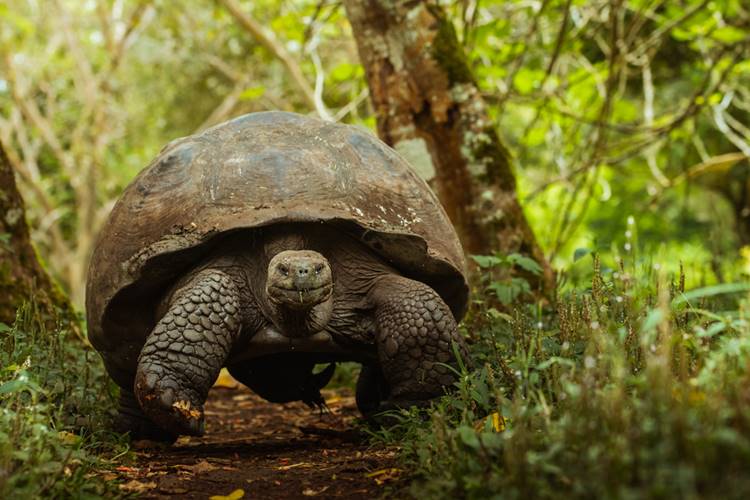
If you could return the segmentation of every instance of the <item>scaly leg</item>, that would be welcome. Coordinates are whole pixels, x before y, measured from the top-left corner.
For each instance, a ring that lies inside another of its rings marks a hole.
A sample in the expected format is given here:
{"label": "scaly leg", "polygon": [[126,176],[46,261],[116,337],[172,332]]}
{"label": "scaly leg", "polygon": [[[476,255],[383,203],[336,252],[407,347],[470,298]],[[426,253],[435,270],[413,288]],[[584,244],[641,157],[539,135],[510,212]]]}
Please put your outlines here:
{"label": "scaly leg", "polygon": [[426,284],[395,275],[380,278],[370,291],[369,298],[375,306],[375,316],[377,327],[376,340],[381,369],[389,389],[388,399],[380,403],[378,411],[425,404],[431,399],[442,395],[455,381],[455,373],[447,367],[457,365],[453,349],[455,343],[461,357],[468,362],[468,355],[465,343],[458,332],[456,322],[450,310],[439,295]]}
{"label": "scaly leg", "polygon": [[149,336],[140,354],[135,381],[135,395],[144,413],[161,427],[177,434],[202,435],[204,431],[204,419],[203,404],[225,361],[240,330],[240,296],[238,288],[231,278],[221,270],[203,270],[174,294],[167,313],[163,316]]}

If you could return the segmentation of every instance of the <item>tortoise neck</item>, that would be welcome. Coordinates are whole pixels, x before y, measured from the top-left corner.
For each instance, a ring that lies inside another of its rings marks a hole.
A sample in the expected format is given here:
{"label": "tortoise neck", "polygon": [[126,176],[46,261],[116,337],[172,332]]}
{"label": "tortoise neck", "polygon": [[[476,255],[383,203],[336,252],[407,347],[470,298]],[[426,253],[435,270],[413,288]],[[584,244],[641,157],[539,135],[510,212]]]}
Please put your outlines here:
{"label": "tortoise neck", "polygon": [[272,315],[272,321],[282,334],[290,338],[298,338],[310,336],[325,329],[331,317],[333,308],[333,298],[329,297],[328,299],[309,308],[301,309],[289,307],[282,303],[276,304],[271,303]]}

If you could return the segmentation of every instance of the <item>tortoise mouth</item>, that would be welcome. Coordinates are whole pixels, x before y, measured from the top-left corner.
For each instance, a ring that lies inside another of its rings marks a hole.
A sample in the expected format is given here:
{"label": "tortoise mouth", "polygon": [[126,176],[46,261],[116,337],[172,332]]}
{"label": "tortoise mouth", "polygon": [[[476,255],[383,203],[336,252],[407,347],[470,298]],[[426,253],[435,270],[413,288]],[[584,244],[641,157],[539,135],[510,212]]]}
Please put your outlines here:
{"label": "tortoise mouth", "polygon": [[294,309],[305,309],[316,305],[325,301],[332,295],[333,285],[329,283],[317,287],[309,288],[284,287],[277,285],[268,286],[268,295],[271,300],[278,304],[283,304]]}

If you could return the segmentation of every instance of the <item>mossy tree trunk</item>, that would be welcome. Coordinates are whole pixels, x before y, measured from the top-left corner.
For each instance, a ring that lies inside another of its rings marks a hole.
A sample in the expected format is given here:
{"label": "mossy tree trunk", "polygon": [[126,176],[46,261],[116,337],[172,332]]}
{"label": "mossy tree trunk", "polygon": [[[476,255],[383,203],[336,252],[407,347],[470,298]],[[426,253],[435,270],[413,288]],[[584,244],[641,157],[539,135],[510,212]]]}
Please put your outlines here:
{"label": "mossy tree trunk", "polygon": [[45,320],[53,322],[60,321],[68,326],[77,326],[68,300],[44,270],[31,243],[29,231],[26,221],[23,200],[17,188],[13,171],[2,144],[0,144],[0,323],[12,324],[19,306],[30,300],[33,296]]}
{"label": "mossy tree trunk", "polygon": [[439,6],[424,0],[343,0],[357,42],[360,59],[365,69],[381,139],[403,154],[433,186],[458,232],[466,252],[470,254],[520,253],[535,259],[544,269],[542,276],[534,279],[537,290],[549,293],[554,289],[554,274],[548,264],[518,201],[515,180],[509,152],[503,144],[488,113],[453,27]]}

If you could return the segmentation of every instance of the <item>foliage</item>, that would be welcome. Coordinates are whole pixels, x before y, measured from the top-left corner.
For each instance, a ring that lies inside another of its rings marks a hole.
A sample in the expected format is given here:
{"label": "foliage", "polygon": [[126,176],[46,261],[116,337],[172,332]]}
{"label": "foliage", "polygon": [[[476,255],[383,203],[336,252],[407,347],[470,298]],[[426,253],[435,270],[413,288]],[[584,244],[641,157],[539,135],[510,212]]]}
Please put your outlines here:
{"label": "foliage", "polygon": [[[747,202],[750,105],[747,25],[750,15],[740,0],[666,2],[635,0],[444,1],[499,132],[516,153],[522,202],[542,245],[558,266],[568,266],[575,248],[586,247],[606,255],[623,249],[626,242],[620,230],[629,216],[639,220],[644,248],[656,252],[662,244],[673,258],[702,264],[702,269],[689,279],[719,282],[735,279],[736,246],[750,243]],[[167,142],[250,110],[280,109],[321,113],[372,128],[375,122],[367,103],[367,87],[341,3],[315,0],[236,2],[290,57],[320,101],[312,108],[279,58],[239,24],[225,7],[228,1],[198,0],[185,10],[163,0],[85,2],[57,0],[44,9],[34,0],[14,2],[0,2],[0,20],[6,28],[0,37],[0,136],[8,147],[29,207],[33,236],[52,272],[81,306],[86,259],[109,209],[125,185]]]}
{"label": "foliage", "polygon": [[472,65],[500,128],[517,157],[524,204],[540,241],[559,267],[569,264],[574,248],[586,246],[605,253],[624,244],[621,228],[629,216],[638,219],[644,242],[652,251],[666,243],[672,251],[711,267],[715,280],[722,281],[736,243],[747,244],[746,217],[740,214],[747,208],[748,156],[750,152],[750,97],[748,93],[750,42],[747,33],[750,11],[739,0],[665,2],[634,0],[618,2],[607,0],[585,1],[556,0],[537,2],[492,0],[479,2],[447,2],[471,57]]}
{"label": "foliage", "polygon": [[485,286],[487,291],[491,291],[503,306],[508,306],[523,295],[531,292],[531,286],[525,278],[512,274],[512,271],[538,276],[543,272],[541,266],[531,258],[515,253],[504,255],[497,253],[491,256],[472,256],[472,258],[483,272],[481,281]]}
{"label": "foliage", "polygon": [[398,442],[419,476],[411,488],[414,495],[441,498],[655,498],[743,498],[750,494],[750,478],[745,468],[750,455],[750,324],[748,320],[750,283],[729,284],[684,291],[685,275],[670,276],[650,265],[618,263],[616,271],[602,272],[596,255],[591,286],[564,293],[555,309],[519,308],[510,316],[480,305],[467,325],[477,340],[471,348],[479,369],[472,373],[463,372],[453,394],[446,396],[427,414],[403,414],[399,425],[375,435],[382,440]]}
{"label": "foliage", "polygon": [[0,498],[83,498],[119,496],[116,486],[93,473],[107,467],[103,457],[120,449],[119,437],[106,431],[114,403],[112,393],[102,389],[110,386],[98,356],[88,348],[83,349],[78,340],[68,331],[47,331],[38,311],[33,304],[21,309],[13,327],[0,323]]}

